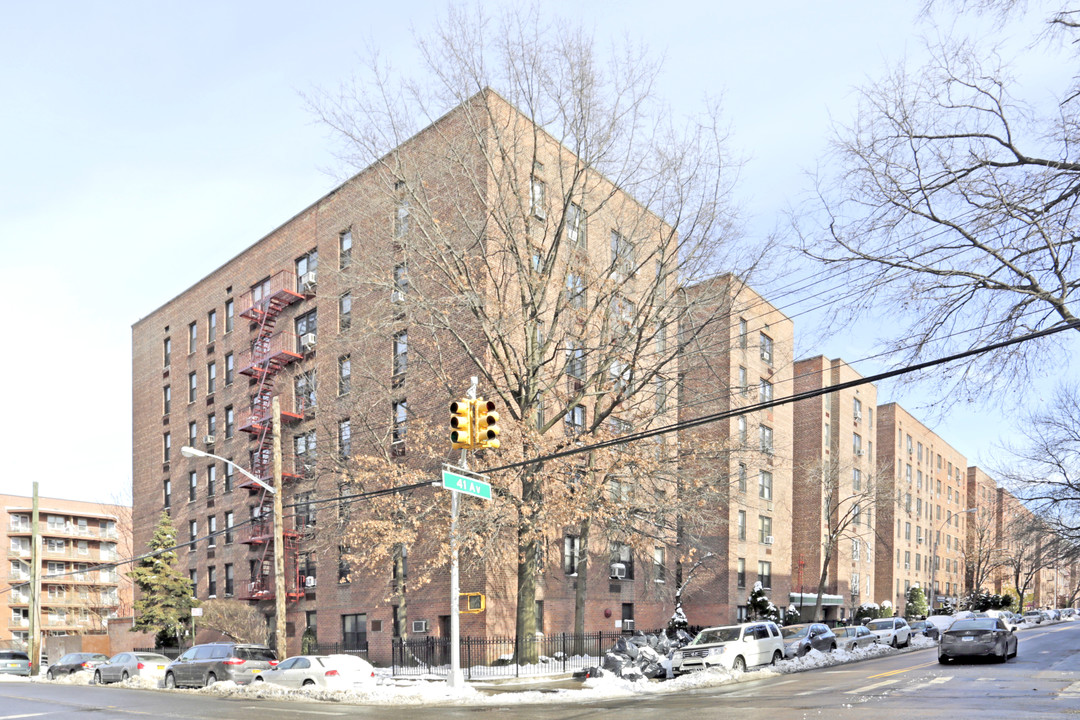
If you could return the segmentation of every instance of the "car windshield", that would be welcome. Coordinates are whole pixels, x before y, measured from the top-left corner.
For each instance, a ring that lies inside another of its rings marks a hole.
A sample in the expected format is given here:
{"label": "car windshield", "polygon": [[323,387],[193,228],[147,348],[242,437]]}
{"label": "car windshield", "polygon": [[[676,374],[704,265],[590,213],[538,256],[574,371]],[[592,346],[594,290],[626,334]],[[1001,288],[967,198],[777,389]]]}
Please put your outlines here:
{"label": "car windshield", "polygon": [[834,629],[835,635],[839,637],[855,637],[857,634],[857,627],[838,627]]}
{"label": "car windshield", "polygon": [[910,623],[910,627],[914,629],[924,629],[927,627],[927,623],[924,621],[920,621],[916,622]]}
{"label": "car windshield", "polygon": [[803,638],[808,634],[809,626],[789,626],[781,629],[782,635],[785,639]]}
{"label": "car windshield", "polygon": [[894,626],[894,621],[891,619],[882,619],[880,620],[875,620],[868,623],[867,627],[871,630],[891,630]]}
{"label": "car windshield", "polygon": [[974,619],[966,619],[955,622],[950,629],[952,631],[977,630],[992,630],[997,629],[997,621],[993,618],[978,618]]}
{"label": "car windshield", "polygon": [[18,652],[4,651],[0,651],[0,659],[5,660],[28,660],[28,656],[26,653]]}
{"label": "car windshield", "polygon": [[154,662],[172,662],[168,657],[162,655],[149,653],[139,653],[135,656],[140,660]]}
{"label": "car windshield", "polygon": [[730,642],[737,641],[740,636],[740,627],[722,627],[703,630],[694,640],[691,644],[696,645]]}

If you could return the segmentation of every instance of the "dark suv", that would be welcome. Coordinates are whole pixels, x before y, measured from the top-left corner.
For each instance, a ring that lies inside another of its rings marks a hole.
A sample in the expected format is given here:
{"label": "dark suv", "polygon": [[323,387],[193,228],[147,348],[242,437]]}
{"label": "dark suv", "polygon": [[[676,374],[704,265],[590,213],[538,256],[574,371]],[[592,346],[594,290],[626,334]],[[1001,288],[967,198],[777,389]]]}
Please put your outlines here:
{"label": "dark suv", "polygon": [[193,646],[165,668],[165,687],[203,687],[219,681],[232,681],[241,685],[250,683],[256,674],[277,664],[276,656],[271,649],[263,645],[242,644],[231,642],[221,642]]}

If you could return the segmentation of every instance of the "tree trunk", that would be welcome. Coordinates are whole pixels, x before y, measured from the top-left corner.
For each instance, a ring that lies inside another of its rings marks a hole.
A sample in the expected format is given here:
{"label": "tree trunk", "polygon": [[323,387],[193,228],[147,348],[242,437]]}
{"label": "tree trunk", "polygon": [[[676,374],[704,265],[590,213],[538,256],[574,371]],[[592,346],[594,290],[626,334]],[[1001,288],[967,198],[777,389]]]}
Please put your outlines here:
{"label": "tree trunk", "polygon": [[574,633],[575,637],[574,653],[580,655],[584,654],[585,614],[585,609],[587,593],[587,579],[590,521],[587,517],[581,524],[580,528],[578,557],[575,569],[576,576]]}
{"label": "tree trunk", "polygon": [[828,567],[831,560],[831,551],[827,551],[823,559],[822,569],[819,580],[813,618],[814,622],[821,622],[823,618],[822,603],[823,605],[823,594],[827,583],[828,573]]}
{"label": "tree trunk", "polygon": [[536,576],[537,544],[533,529],[535,519],[530,508],[539,507],[541,495],[540,484],[540,468],[533,467],[527,470],[522,480],[522,517],[518,527],[517,609],[516,614],[517,660],[518,664],[532,664],[538,662],[538,655],[536,643]]}

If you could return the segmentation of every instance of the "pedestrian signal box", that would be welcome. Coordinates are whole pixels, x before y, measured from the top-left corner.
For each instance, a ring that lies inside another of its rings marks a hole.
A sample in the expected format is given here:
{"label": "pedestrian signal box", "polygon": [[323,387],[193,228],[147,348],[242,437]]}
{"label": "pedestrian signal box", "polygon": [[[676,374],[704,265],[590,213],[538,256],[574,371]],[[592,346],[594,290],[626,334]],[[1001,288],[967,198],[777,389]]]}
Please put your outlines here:
{"label": "pedestrian signal box", "polygon": [[460,597],[464,600],[463,607],[459,603],[460,613],[469,613],[473,614],[483,612],[486,608],[486,599],[484,593],[461,593]]}

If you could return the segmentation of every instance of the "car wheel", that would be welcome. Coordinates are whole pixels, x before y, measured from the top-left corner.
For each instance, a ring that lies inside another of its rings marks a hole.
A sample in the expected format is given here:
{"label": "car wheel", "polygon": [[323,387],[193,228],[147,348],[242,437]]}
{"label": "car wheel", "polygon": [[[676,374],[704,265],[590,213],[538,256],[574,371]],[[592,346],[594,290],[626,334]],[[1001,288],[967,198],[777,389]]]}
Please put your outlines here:
{"label": "car wheel", "polygon": [[125,681],[129,680],[130,676],[128,672],[126,670],[122,672],[121,681]]}
{"label": "car wheel", "polygon": [[55,680],[55,675],[52,669],[48,670],[46,674],[48,680]]}
{"label": "car wheel", "polygon": [[171,673],[167,673],[164,680],[165,688],[170,689],[176,689],[176,683],[175,676]]}
{"label": "car wheel", "polygon": [[775,665],[783,659],[782,654],[779,650],[774,651],[770,665]]}
{"label": "car wheel", "polygon": [[830,646],[829,651],[834,653],[837,649],[837,645],[834,641]]}
{"label": "car wheel", "polygon": [[311,687],[315,686],[315,681],[310,679],[307,679],[302,682],[302,687]]}
{"label": "car wheel", "polygon": [[1008,651],[1007,643],[1003,643],[1001,649],[1000,655],[997,655],[996,658],[997,662],[1002,663],[1007,662],[1009,656]]}
{"label": "car wheel", "polygon": [[746,664],[745,659],[741,656],[736,656],[733,662],[733,670],[740,673],[746,671]]}
{"label": "car wheel", "polygon": [[948,664],[949,660],[951,659],[944,655],[939,655],[938,658],[938,662],[941,664]]}
{"label": "car wheel", "polygon": [[264,678],[260,675],[258,675],[254,678],[253,682],[261,683],[264,682]]}
{"label": "car wheel", "polygon": [[102,684],[102,678],[100,672],[101,671],[95,671],[93,679],[93,683],[96,684]]}
{"label": "car wheel", "polygon": [[205,686],[210,686],[216,683],[217,681],[216,675],[213,673],[209,673],[206,679]]}
{"label": "car wheel", "polygon": [[890,643],[891,647],[895,649],[898,648],[898,644],[897,637],[893,636]]}

